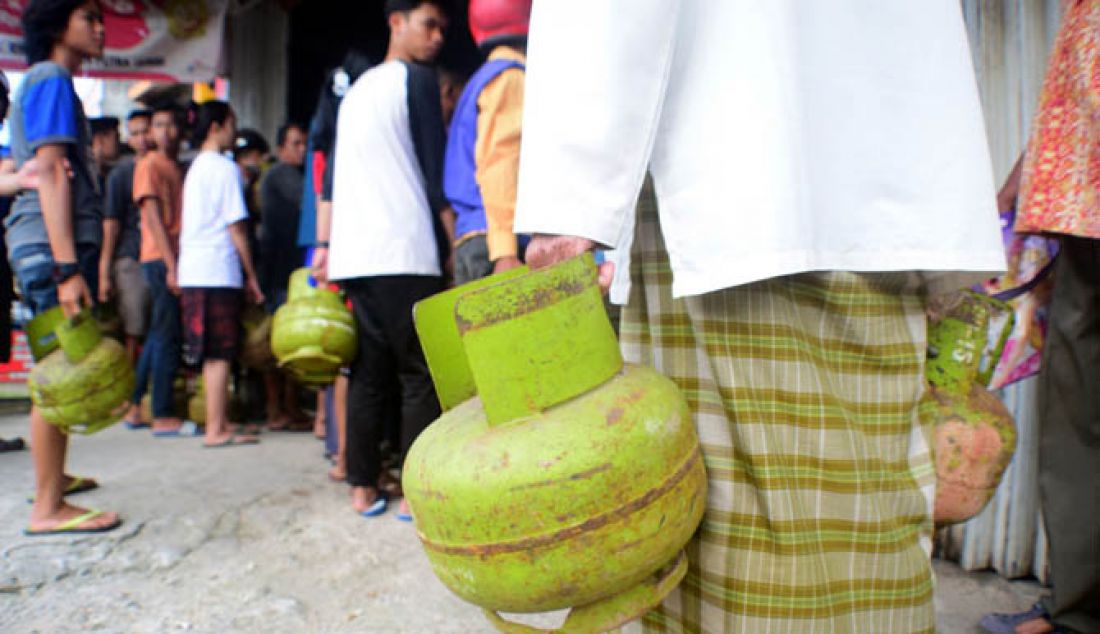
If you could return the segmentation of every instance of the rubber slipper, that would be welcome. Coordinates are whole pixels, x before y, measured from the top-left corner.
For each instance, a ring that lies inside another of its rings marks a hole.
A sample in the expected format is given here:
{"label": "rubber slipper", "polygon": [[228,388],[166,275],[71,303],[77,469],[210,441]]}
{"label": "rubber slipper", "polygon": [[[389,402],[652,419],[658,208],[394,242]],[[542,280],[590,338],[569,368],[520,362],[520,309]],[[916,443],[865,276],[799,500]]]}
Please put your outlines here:
{"label": "rubber slipper", "polygon": [[119,527],[122,523],[121,519],[117,519],[112,523],[103,526],[92,528],[80,528],[81,525],[103,515],[103,511],[95,510],[91,510],[83,514],[60,524],[52,529],[35,531],[28,528],[23,531],[24,535],[29,536],[38,536],[68,534],[86,534],[107,532]]}
{"label": "rubber slipper", "polygon": [[386,512],[388,505],[388,497],[383,493],[379,493],[375,501],[366,509],[360,513],[361,516],[366,517],[375,517],[383,514]]}
{"label": "rubber slipper", "polygon": [[313,431],[313,426],[312,422],[303,423],[301,422],[292,422],[279,426],[274,426],[268,425],[267,430],[273,432],[305,433]]}
{"label": "rubber slipper", "polygon": [[25,441],[21,438],[18,437],[11,440],[0,439],[0,453],[4,452],[24,450],[26,446]]}
{"label": "rubber slipper", "polygon": [[[1027,612],[1013,613],[993,613],[983,616],[979,623],[980,627],[991,634],[1014,634],[1017,626],[1025,622],[1041,618],[1049,620],[1049,615],[1041,603],[1036,603]],[[1060,631],[1056,628],[1051,634],[1056,634]]]}
{"label": "rubber slipper", "polygon": [[[94,490],[99,488],[98,484],[95,480],[81,476],[71,476],[69,483],[61,494],[64,496],[70,496],[85,492]],[[33,503],[36,497],[33,495],[27,498],[27,503]]]}
{"label": "rubber slipper", "polygon": [[123,421],[125,428],[133,431],[147,429],[151,428],[151,423],[139,421],[138,422],[128,421]]}
{"label": "rubber slipper", "polygon": [[236,434],[232,434],[225,440],[218,443],[203,443],[203,447],[208,449],[230,447],[234,446],[253,445],[259,444],[259,439],[255,438],[245,438]]}
{"label": "rubber slipper", "polygon": [[410,513],[406,513],[398,512],[395,516],[399,521],[411,523],[413,522],[413,517]]}
{"label": "rubber slipper", "polygon": [[152,435],[157,438],[197,437],[203,434],[203,430],[194,422],[189,420],[183,422],[178,428],[169,430],[153,430]]}

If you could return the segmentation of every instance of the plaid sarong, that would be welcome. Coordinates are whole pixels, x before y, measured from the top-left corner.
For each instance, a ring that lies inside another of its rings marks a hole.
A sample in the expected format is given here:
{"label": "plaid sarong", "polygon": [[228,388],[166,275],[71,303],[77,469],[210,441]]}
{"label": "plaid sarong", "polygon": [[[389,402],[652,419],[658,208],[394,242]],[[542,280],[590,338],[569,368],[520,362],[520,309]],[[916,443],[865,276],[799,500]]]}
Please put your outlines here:
{"label": "plaid sarong", "polygon": [[632,290],[623,317],[621,338],[626,360],[653,366],[679,384],[692,407],[709,477],[708,508],[701,527],[687,548],[691,568],[682,585],[643,622],[649,632],[903,633],[935,631],[930,553],[933,474],[926,434],[917,419],[925,345],[925,319],[917,274],[808,273],[758,282],[696,297],[671,299],[671,272],[651,197],[640,202],[631,266]]}

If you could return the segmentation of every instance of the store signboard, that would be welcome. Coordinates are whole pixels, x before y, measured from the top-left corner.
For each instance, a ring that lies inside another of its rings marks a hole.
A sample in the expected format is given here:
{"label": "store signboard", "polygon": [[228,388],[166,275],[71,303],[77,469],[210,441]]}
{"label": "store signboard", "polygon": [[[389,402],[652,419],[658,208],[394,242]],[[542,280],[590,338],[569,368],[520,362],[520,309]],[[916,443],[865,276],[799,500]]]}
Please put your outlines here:
{"label": "store signboard", "polygon": [[[100,0],[106,29],[106,49],[103,59],[89,61],[84,67],[86,76],[106,78],[141,79],[181,82],[209,81],[214,78],[222,53],[224,25],[228,0]],[[21,25],[22,10],[29,0],[0,0],[0,69],[21,70],[26,68]]]}

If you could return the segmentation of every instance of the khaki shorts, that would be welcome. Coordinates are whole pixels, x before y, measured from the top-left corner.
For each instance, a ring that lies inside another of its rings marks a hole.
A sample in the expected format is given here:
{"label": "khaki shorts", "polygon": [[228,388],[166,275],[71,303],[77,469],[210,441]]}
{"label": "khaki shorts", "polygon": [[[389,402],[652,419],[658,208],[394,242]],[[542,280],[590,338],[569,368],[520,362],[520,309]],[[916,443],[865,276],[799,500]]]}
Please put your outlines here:
{"label": "khaki shorts", "polygon": [[147,333],[150,308],[150,292],[139,262],[131,257],[122,257],[114,260],[112,274],[117,300],[118,311],[125,335],[135,337],[142,337]]}

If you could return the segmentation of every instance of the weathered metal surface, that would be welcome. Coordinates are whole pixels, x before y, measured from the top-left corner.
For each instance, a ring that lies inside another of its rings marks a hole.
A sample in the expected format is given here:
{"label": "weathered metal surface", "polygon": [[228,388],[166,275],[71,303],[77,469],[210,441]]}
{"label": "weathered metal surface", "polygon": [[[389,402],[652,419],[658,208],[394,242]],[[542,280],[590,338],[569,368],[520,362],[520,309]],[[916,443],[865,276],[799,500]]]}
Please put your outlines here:
{"label": "weathered metal surface", "polygon": [[[571,611],[559,631],[575,634],[595,634],[609,631],[624,625],[637,618],[637,614],[658,603],[682,581],[688,569],[686,555],[681,552],[673,563],[622,594],[611,599],[596,602]],[[530,626],[508,621],[490,610],[484,610],[486,616],[497,629],[506,634],[532,634],[545,631]]]}
{"label": "weathered metal surface", "polygon": [[569,260],[559,265],[514,278],[510,282],[492,285],[460,296],[456,302],[455,316],[471,369],[489,421],[494,424],[537,413],[575,396],[613,376],[622,366],[622,358],[596,280],[596,270],[590,256]]}
{"label": "weathered metal surface", "polygon": [[[563,631],[601,631],[635,618],[656,604],[679,580],[675,566],[654,577],[677,557],[702,518],[706,494],[706,474],[687,404],[674,383],[647,367],[623,365],[598,292],[592,258],[580,258],[543,271],[522,274],[439,300],[456,306],[451,314],[456,328],[424,345],[427,354],[436,349],[433,379],[450,368],[467,369],[477,395],[453,407],[422,433],[406,456],[402,486],[416,518],[418,533],[437,576],[456,594],[490,611],[537,612],[577,606]],[[447,311],[437,305],[416,312],[420,333]],[[505,402],[506,419],[491,418],[497,399]],[[504,631],[525,631],[494,617],[490,619]],[[576,347],[587,347],[592,357],[577,353]],[[463,348],[468,367],[453,349]]]}
{"label": "weathered metal surface", "polygon": [[[1011,321],[998,317],[1012,314],[1010,309],[1002,303],[974,292],[964,291],[945,298],[931,306],[928,336],[929,358],[925,368],[928,386],[920,407],[920,414],[933,428],[933,450],[937,478],[934,517],[937,524],[943,525],[965,521],[979,513],[993,496],[1015,451],[1016,437],[1014,422],[1004,406],[981,384],[983,360],[1000,358],[1005,339],[1004,332],[1011,329]],[[998,325],[991,332],[991,324]]]}
{"label": "weathered metal surface", "polygon": [[471,291],[514,278],[528,272],[527,267],[518,267],[509,271],[473,281],[423,300],[414,306],[414,315],[417,332],[443,411],[449,410],[476,395],[477,390],[455,318],[455,305],[459,297]]}
{"label": "weathered metal surface", "polygon": [[299,381],[309,384],[328,384],[334,381],[339,368],[351,362],[357,351],[357,333],[354,318],[338,293],[309,285],[309,270],[303,268],[294,272],[291,277],[287,303],[276,311],[271,329],[271,348],[280,366],[293,372]]}
{"label": "weathered metal surface", "polygon": [[46,421],[57,426],[67,433],[90,434],[101,430],[119,421],[134,387],[134,374],[121,345],[113,340],[102,336],[95,321],[87,311],[70,320],[62,321],[55,329],[58,347],[35,365],[27,381],[31,397]]}

